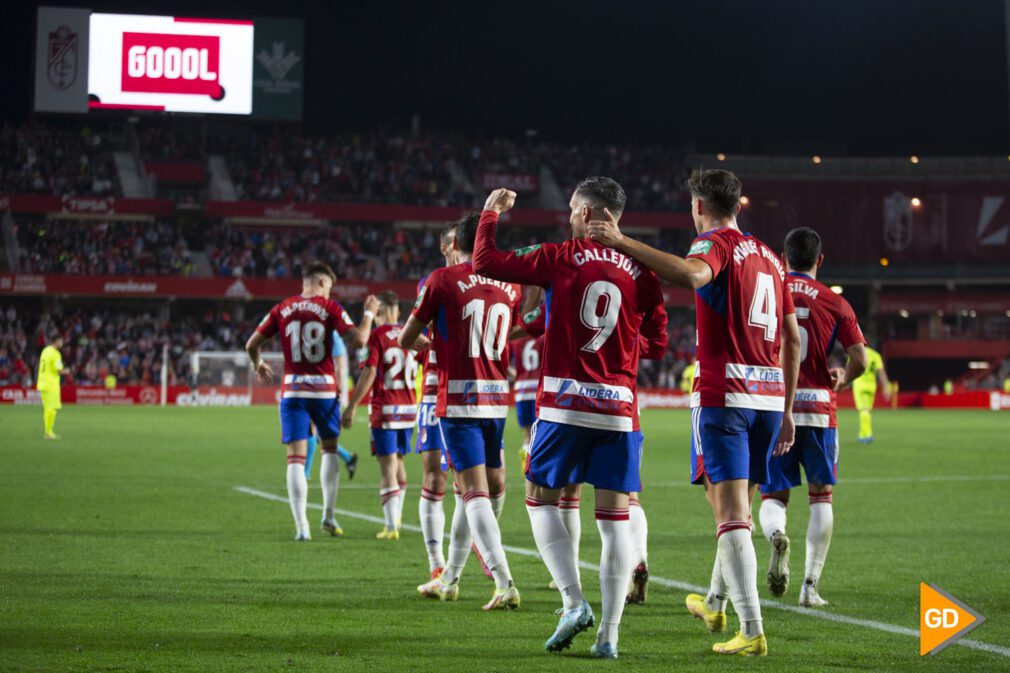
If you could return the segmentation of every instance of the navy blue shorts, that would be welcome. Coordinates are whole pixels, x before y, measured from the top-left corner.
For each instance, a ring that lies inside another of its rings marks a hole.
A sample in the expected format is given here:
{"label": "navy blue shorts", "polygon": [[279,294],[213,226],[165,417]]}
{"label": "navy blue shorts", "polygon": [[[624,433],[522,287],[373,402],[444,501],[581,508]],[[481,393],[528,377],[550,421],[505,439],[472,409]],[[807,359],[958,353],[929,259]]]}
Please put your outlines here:
{"label": "navy blue shorts", "polygon": [[786,490],[801,485],[800,466],[802,465],[808,483],[835,485],[837,478],[838,446],[838,429],[797,426],[795,442],[789,452],[779,457],[770,456],[768,460],[768,481],[759,488],[763,494]]}
{"label": "navy blue shorts", "polygon": [[445,448],[443,455],[447,455],[448,466],[458,472],[483,464],[488,468],[501,468],[503,464],[502,455],[505,418],[481,419],[439,418],[439,428]]}
{"label": "navy blue shorts", "polygon": [[415,449],[417,453],[436,450],[442,451],[444,446],[439,428],[439,420],[435,415],[435,403],[420,403],[417,423],[418,431]]}
{"label": "navy blue shorts", "polygon": [[767,481],[767,464],[781,429],[783,412],[737,408],[707,407],[694,407],[692,413],[691,482],[697,484],[702,483],[705,474],[712,483],[736,479],[745,479],[761,485]]}
{"label": "navy blue shorts", "polygon": [[519,426],[523,428],[530,428],[536,419],[536,400],[524,400],[515,402],[516,412]]}
{"label": "navy blue shorts", "polygon": [[530,454],[528,458],[526,473],[527,480],[539,486],[554,489],[577,483],[588,483],[598,488],[624,492],[637,492],[641,490],[640,471],[644,435],[639,431],[625,432],[590,428],[542,420],[538,420],[532,425]]}
{"label": "navy blue shorts", "polygon": [[335,397],[326,399],[308,398],[283,398],[280,402],[279,408],[282,436],[281,442],[285,444],[295,441],[308,439],[310,432],[310,424],[314,424],[321,439],[333,439],[340,435],[340,409],[339,400]]}
{"label": "navy blue shorts", "polygon": [[404,455],[410,452],[410,447],[413,428],[395,429],[374,428],[370,430],[371,436],[371,450],[373,456],[386,456],[396,454]]}

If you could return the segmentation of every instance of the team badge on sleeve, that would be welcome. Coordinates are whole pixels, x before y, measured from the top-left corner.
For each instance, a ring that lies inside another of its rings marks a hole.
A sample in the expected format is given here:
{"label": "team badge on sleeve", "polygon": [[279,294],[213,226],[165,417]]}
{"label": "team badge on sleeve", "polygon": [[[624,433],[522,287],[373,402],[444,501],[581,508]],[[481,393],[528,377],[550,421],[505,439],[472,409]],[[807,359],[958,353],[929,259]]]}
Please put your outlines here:
{"label": "team badge on sleeve", "polygon": [[713,243],[709,240],[700,240],[693,243],[688,253],[688,256],[698,254],[702,255],[706,254],[711,250]]}

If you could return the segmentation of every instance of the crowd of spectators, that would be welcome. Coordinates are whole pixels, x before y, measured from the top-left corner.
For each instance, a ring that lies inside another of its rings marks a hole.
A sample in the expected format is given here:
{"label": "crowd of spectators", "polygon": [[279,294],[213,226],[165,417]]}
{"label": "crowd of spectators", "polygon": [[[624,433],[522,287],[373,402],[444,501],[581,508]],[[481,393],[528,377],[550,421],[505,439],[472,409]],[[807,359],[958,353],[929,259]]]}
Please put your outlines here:
{"label": "crowd of spectators", "polygon": [[25,193],[59,195],[101,195],[114,194],[117,188],[116,175],[110,147],[104,137],[85,125],[73,130],[66,130],[40,125],[27,125],[16,127],[4,124],[0,129],[0,190],[7,193]]}
{"label": "crowd of spectators", "polygon": [[22,272],[82,275],[189,275],[192,269],[190,249],[186,239],[173,222],[161,221],[149,223],[127,222],[84,222],[41,219],[29,219],[17,223],[18,257],[18,270]]}

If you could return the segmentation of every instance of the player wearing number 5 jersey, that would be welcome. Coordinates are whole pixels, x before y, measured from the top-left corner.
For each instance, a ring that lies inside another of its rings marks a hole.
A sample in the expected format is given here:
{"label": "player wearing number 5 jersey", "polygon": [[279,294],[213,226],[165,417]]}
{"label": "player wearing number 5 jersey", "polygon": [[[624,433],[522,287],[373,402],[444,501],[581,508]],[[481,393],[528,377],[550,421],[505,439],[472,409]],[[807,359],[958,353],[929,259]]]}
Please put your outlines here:
{"label": "player wearing number 5 jersey", "polygon": [[380,500],[384,517],[384,529],[377,534],[378,539],[398,540],[404,495],[407,483],[403,458],[410,450],[412,431],[417,415],[416,392],[414,386],[416,367],[413,351],[402,348],[397,342],[401,328],[399,324],[399,303],[395,293],[388,291],[380,295],[380,308],[376,319],[379,324],[372,332],[368,344],[368,354],[357,384],[342,418],[343,428],[351,429],[357,407],[367,394],[371,392],[369,419],[372,449],[380,464]]}
{"label": "player wearing number 5 jersey", "polygon": [[[819,607],[827,603],[819,596],[818,583],[830,543],[833,526],[832,490],[837,477],[838,447],[835,391],[862,374],[867,362],[865,341],[849,303],[815,278],[824,259],[820,236],[808,227],[793,229],[785,239],[784,252],[788,273],[788,287],[794,301],[801,340],[799,382],[793,410],[796,424],[796,441],[789,453],[769,459],[768,481],[761,486],[762,500],[759,518],[763,533],[772,546],[767,577],[770,592],[777,597],[783,595],[789,585],[789,539],[786,533],[786,509],[791,488],[801,486],[800,471],[801,466],[808,482],[810,514],[806,538],[806,565],[799,603],[805,607]],[[831,370],[827,361],[837,341],[850,356],[846,370]]]}
{"label": "player wearing number 5 jersey", "polygon": [[321,473],[324,512],[322,527],[331,533],[337,529],[334,514],[336,491],[336,477],[339,473],[337,453],[340,418],[337,381],[332,353],[331,333],[335,330],[357,348],[368,342],[378,300],[369,294],[364,303],[364,315],[359,326],[355,326],[342,306],[329,298],[336,276],[329,266],[321,262],[313,262],[303,266],[303,289],[301,295],[290,297],[273,307],[247,342],[246,349],[258,378],[268,384],[274,372],[259,356],[263,344],[277,334],[281,339],[284,361],[280,411],[282,442],[287,445],[287,482],[289,499],[296,526],[296,540],[302,541],[311,539],[307,517],[307,483],[304,469],[308,436],[314,423],[320,437],[323,453]]}
{"label": "player wearing number 5 jersey", "polygon": [[698,457],[691,469],[703,474],[717,523],[717,557],[712,590],[706,602],[700,595],[688,596],[688,608],[714,631],[725,628],[725,595],[727,591],[741,620],[741,629],[732,640],[712,646],[717,653],[766,655],[768,646],[763,632],[756,580],[756,556],[751,538],[750,501],[755,486],[765,481],[769,452],[784,453],[792,445],[794,432],[792,413],[799,358],[799,333],[784,268],[778,256],[756,238],[740,231],[736,223],[741,187],[738,177],[725,170],[703,170],[693,173],[688,183],[692,196],[692,215],[699,235],[685,259],[656,250],[621,234],[614,218],[602,218],[589,224],[592,237],[632,256],[670,282],[696,291],[698,349],[692,401],[693,448]]}
{"label": "player wearing number 5 jersey", "polygon": [[[502,440],[509,399],[507,339],[513,324],[518,322],[521,288],[517,285],[495,281],[476,273],[471,262],[478,217],[470,214],[457,223],[453,245],[461,263],[433,271],[424,285],[412,315],[401,333],[400,342],[404,348],[412,347],[424,328],[431,324],[439,378],[436,413],[450,466],[456,472],[465,505],[467,525],[480,554],[495,579],[496,592],[484,610],[518,607],[520,598],[509,571],[491,494],[504,494],[504,475]],[[451,548],[449,561],[442,575],[420,589],[424,595],[438,595],[448,601],[458,595],[458,580],[467,556],[456,557]],[[458,538],[463,531],[457,528],[452,537]]]}
{"label": "player wearing number 5 jersey", "polygon": [[[602,541],[600,576],[603,614],[592,656],[616,658],[619,627],[631,566],[629,492],[639,492],[642,437],[639,427],[636,381],[639,357],[656,357],[665,350],[667,318],[657,276],[630,257],[585,238],[588,222],[608,209],[618,217],[625,207],[625,192],[615,180],[595,176],[580,183],[570,199],[572,239],[560,244],[543,244],[509,252],[496,249],[495,236],[499,215],[512,207],[516,194],[502,188],[490,194],[482,214],[474,260],[476,270],[499,280],[538,285],[545,289],[546,330],[535,423],[527,469],[527,507],[537,547],[562,595],[563,609],[557,629],[544,645],[549,652],[567,649],[576,635],[594,624],[595,618],[582,593],[571,537],[557,507],[564,487],[586,481],[596,487],[596,518]],[[640,336],[649,348],[640,350]]]}

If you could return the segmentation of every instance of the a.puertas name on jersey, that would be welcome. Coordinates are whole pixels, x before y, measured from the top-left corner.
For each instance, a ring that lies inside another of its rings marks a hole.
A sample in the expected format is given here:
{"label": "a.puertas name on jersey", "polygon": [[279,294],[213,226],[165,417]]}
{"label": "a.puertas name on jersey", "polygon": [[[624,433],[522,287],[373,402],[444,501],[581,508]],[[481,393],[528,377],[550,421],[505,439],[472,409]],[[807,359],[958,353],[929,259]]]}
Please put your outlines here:
{"label": "a.puertas name on jersey", "polygon": [[467,283],[461,280],[457,280],[457,285],[460,292],[464,293],[469,290],[478,285],[490,285],[498,288],[505,292],[513,302],[517,299],[517,294],[514,286],[510,283],[490,279],[477,274],[469,274]]}

